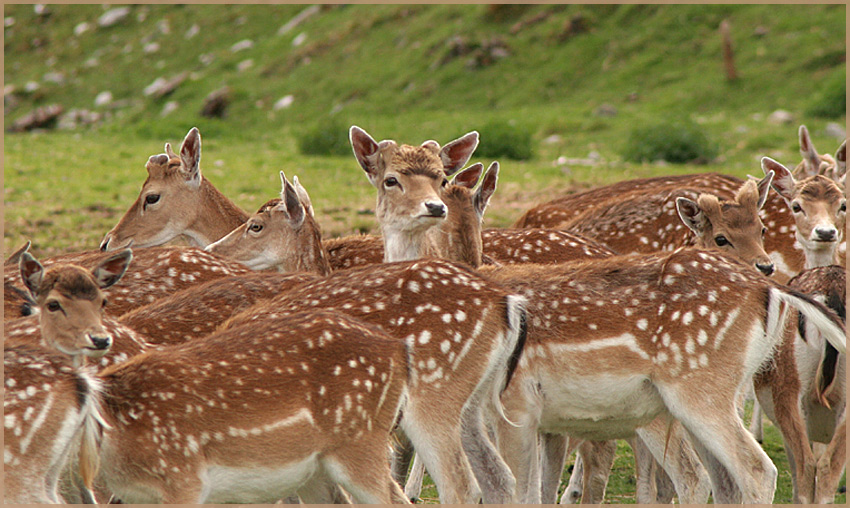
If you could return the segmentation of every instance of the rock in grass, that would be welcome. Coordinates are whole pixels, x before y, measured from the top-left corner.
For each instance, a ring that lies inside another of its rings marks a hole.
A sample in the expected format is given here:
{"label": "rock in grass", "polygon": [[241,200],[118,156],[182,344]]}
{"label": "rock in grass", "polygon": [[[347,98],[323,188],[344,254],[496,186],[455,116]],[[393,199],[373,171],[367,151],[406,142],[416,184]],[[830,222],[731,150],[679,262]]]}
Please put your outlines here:
{"label": "rock in grass", "polygon": [[51,128],[55,127],[58,118],[64,110],[63,106],[56,104],[51,104],[46,106],[40,107],[34,110],[15,121],[8,129],[11,132],[22,132],[42,128]]}
{"label": "rock in grass", "polygon": [[209,118],[221,118],[225,116],[226,110],[229,105],[231,99],[229,87],[224,87],[210,93],[204,100],[200,114],[204,117]]}
{"label": "rock in grass", "polygon": [[107,11],[98,18],[98,25],[102,27],[110,27],[122,21],[130,14],[130,7],[117,7],[119,8],[114,8]]}

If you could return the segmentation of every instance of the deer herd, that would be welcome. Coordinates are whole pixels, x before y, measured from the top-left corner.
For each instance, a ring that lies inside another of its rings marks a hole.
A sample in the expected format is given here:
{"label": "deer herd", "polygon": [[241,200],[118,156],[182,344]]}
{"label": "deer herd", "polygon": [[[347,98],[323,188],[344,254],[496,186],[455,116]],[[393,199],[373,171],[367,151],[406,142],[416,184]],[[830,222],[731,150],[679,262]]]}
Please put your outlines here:
{"label": "deer herd", "polygon": [[[760,180],[710,173],[631,180],[561,197],[529,209],[511,229],[483,229],[483,216],[496,189],[500,165],[467,164],[479,143],[477,131],[443,145],[431,140],[416,146],[375,139],[355,125],[348,132],[356,160],[377,192],[376,217],[382,234],[323,239],[309,194],[298,178],[281,175],[282,191],[252,214],[242,211],[200,173],[201,136],[193,127],[176,154],[170,144],[147,160],[147,177],[135,202],[95,250],[36,260],[27,244],[7,257],[4,272],[4,451],[6,503],[106,502],[141,503],[408,503],[419,495],[424,470],[432,477],[442,503],[557,503],[565,460],[576,449],[579,456],[559,503],[602,503],[618,439],[627,439],[635,452],[638,503],[707,503],[771,503],[777,483],[777,468],[742,422],[744,396],[753,389],[758,407],[780,430],[787,452],[796,503],[832,502],[845,467],[845,143],[834,156],[817,154],[804,125],[798,131],[803,161],[792,169],[765,156]],[[191,247],[163,245],[182,236]]]}

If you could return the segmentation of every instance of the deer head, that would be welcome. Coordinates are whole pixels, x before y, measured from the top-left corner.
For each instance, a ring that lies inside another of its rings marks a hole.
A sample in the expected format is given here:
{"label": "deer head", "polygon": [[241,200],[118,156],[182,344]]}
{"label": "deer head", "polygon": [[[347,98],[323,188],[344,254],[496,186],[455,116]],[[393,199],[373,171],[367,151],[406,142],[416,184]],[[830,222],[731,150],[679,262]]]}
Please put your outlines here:
{"label": "deer head", "polygon": [[115,227],[106,234],[100,246],[101,250],[107,251],[129,246],[142,247],[161,245],[181,235],[187,235],[196,246],[204,247],[246,221],[247,215],[221,194],[202,176],[200,168],[201,150],[201,137],[197,128],[192,128],[186,136],[181,146],[179,155],[174,153],[169,143],[165,145],[166,153],[151,156],[146,165],[148,176],[137,199]]}
{"label": "deer head", "polygon": [[365,172],[370,182],[378,191],[376,214],[384,236],[386,261],[399,261],[421,257],[423,250],[423,233],[446,218],[447,207],[440,197],[441,186],[449,184],[446,178],[463,167],[478,144],[478,132],[472,132],[442,147],[435,141],[429,140],[418,146],[400,145],[391,140],[377,142],[363,130],[355,125],[350,128],[350,139],[355,157]]}
{"label": "deer head", "polygon": [[764,249],[763,237],[767,231],[758,214],[765,202],[774,175],[771,171],[760,182],[748,181],[740,188],[734,199],[730,201],[722,200],[711,194],[701,194],[696,202],[684,197],[677,198],[676,205],[680,218],[697,235],[697,245],[706,248],[715,248],[731,253],[768,276],[774,272],[774,264]]}
{"label": "deer head", "polygon": [[280,171],[282,186],[280,198],[271,200],[265,204],[243,224],[221,239],[209,246],[204,250],[238,261],[255,270],[262,270],[274,268],[282,272],[307,271],[325,275],[331,272],[325,250],[322,244],[320,227],[313,217],[309,196],[301,184],[295,178],[295,184],[290,183]]}
{"label": "deer head", "polygon": [[76,365],[82,364],[83,356],[100,357],[108,351],[113,339],[103,326],[103,309],[107,302],[101,290],[115,284],[124,274],[132,258],[131,250],[124,250],[104,261],[92,271],[73,265],[57,265],[46,270],[33,256],[26,252],[21,255],[20,266],[22,279],[40,310],[40,324],[42,337],[46,344],[72,357]]}
{"label": "deer head", "polygon": [[762,160],[762,167],[765,172],[775,172],[776,177],[771,185],[787,204],[793,215],[796,226],[796,236],[806,255],[806,268],[834,264],[838,246],[843,240],[846,221],[846,199],[843,191],[833,180],[821,175],[816,175],[797,180],[785,166],[765,156]]}

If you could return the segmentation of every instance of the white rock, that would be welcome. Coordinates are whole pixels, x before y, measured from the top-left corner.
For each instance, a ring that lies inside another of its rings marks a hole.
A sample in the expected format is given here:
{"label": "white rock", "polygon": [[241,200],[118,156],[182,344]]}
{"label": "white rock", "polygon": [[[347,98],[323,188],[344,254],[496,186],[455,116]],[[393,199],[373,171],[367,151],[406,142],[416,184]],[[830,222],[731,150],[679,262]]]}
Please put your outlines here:
{"label": "white rock", "polygon": [[767,119],[769,123],[776,124],[789,124],[794,122],[794,118],[792,114],[785,110],[779,110],[775,111],[769,115]]}
{"label": "white rock", "polygon": [[230,49],[234,53],[252,48],[254,45],[254,41],[246,39],[232,45]]}
{"label": "white rock", "polygon": [[144,89],[143,92],[145,96],[149,96],[153,94],[163,87],[167,82],[164,77],[159,77],[153,82]]}
{"label": "white rock", "polygon": [[200,28],[198,24],[193,24],[187,31],[185,35],[184,36],[185,39],[190,39],[194,37],[200,32]]}
{"label": "white rock", "polygon": [[176,110],[179,106],[177,101],[168,101],[164,106],[160,114],[161,117],[164,117]]}
{"label": "white rock", "polygon": [[554,134],[543,139],[543,143],[548,144],[556,144],[561,142],[563,138],[560,135]]}
{"label": "white rock", "polygon": [[113,99],[113,94],[109,91],[104,91],[99,93],[96,97],[94,102],[96,106],[105,106],[111,103]]}
{"label": "white rock", "polygon": [[307,34],[302,32],[293,39],[292,44],[293,47],[297,47],[301,45],[305,42],[307,38]]}
{"label": "white rock", "polygon": [[65,83],[65,77],[63,73],[59,72],[49,72],[44,74],[43,81],[50,82],[61,85]]}
{"label": "white rock", "polygon": [[206,66],[210,65],[213,61],[214,59],[214,55],[210,53],[208,54],[203,54],[199,55],[199,60],[202,64]]}
{"label": "white rock", "polygon": [[320,5],[311,5],[303,10],[280,28],[277,33],[278,36],[283,35],[287,33],[310,17],[320,12]]}
{"label": "white rock", "polygon": [[237,66],[237,68],[239,72],[243,72],[247,70],[252,67],[254,63],[253,59],[248,59],[241,61]]}
{"label": "white rock", "polygon": [[146,54],[150,54],[159,51],[160,47],[159,43],[155,42],[153,42],[146,44],[143,48],[143,52]]}
{"label": "white rock", "polygon": [[825,130],[827,134],[832,137],[836,138],[840,140],[846,138],[846,131],[843,126],[835,122],[831,122],[826,125]]}
{"label": "white rock", "polygon": [[4,18],[4,27],[7,28],[14,26],[15,22],[15,18],[10,16]]}
{"label": "white rock", "polygon": [[98,18],[98,25],[102,27],[107,27],[112,26],[121,21],[129,15],[130,11],[130,7],[117,7],[119,8],[114,8],[107,11]]}
{"label": "white rock", "polygon": [[27,93],[32,93],[36,91],[40,88],[40,86],[37,82],[33,81],[30,81],[25,84],[24,89]]}
{"label": "white rock", "polygon": [[161,33],[166,35],[171,33],[169,22],[166,20],[160,20],[157,24],[157,28]]}
{"label": "white rock", "polygon": [[85,22],[81,22],[75,26],[73,31],[76,36],[82,35],[84,33],[90,30],[91,29],[91,25],[89,23]]}
{"label": "white rock", "polygon": [[294,95],[287,95],[275,102],[273,106],[274,111],[280,110],[288,108],[293,104],[294,100]]}

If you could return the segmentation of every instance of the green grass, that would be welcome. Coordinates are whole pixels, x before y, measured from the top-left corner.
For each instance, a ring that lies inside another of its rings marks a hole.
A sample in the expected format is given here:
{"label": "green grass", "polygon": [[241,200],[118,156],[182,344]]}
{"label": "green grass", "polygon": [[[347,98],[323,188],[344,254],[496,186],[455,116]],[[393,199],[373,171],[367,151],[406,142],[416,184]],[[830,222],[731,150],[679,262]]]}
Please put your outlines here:
{"label": "green grass", "polygon": [[[304,5],[134,5],[123,23],[73,36],[74,27],[84,21],[94,24],[105,8],[100,5],[50,5],[51,17],[36,18],[32,5],[4,5],[4,17],[15,20],[4,32],[4,84],[14,86],[13,101],[5,104],[5,127],[35,107],[53,103],[103,112],[110,118],[92,129],[4,135],[4,252],[8,253],[30,239],[37,257],[94,248],[135,199],[146,175],[143,164],[168,141],[177,147],[189,128],[197,125],[203,137],[202,171],[216,187],[246,210],[253,211],[280,191],[279,170],[299,177],[309,192],[326,237],[375,230],[375,192],[350,154],[328,157],[302,155],[297,141],[324,121],[338,130],[356,123],[377,138],[416,144],[432,138],[442,143],[489,124],[510,125],[531,134],[532,158],[520,161],[501,159],[500,181],[485,219],[487,226],[508,227],[530,206],[569,191],[631,178],[714,170],[735,175],[762,174],[757,160],[766,154],[790,166],[798,163],[797,126],[806,124],[819,151],[832,153],[840,142],[824,133],[828,121],[845,122],[843,110],[834,120],[813,115],[819,95],[834,100],[835,83],[846,74],[846,5],[526,5],[495,8],[485,5],[351,5],[327,7],[284,36],[275,35]],[[629,163],[623,153],[633,128],[675,118],[696,124],[717,147],[718,156],[705,166]],[[498,38],[508,47],[508,56],[480,69],[466,66],[471,54],[451,58],[451,41],[458,36],[472,46]],[[629,449],[621,445],[606,502],[634,502],[634,482]],[[768,424],[766,449],[781,470],[776,502],[790,502],[790,482],[779,435]],[[205,119],[198,115],[204,96],[226,84],[235,97],[224,119]],[[718,24],[730,20],[739,80],[730,84],[723,76]],[[190,76],[169,98],[145,98],[141,91],[158,77],[169,78],[183,72]],[[555,164],[557,158],[583,159],[594,150],[604,161],[597,166]],[[788,125],[771,125],[766,117],[779,108],[790,111],[796,120]],[[107,89],[123,107],[94,107],[96,95]],[[565,36],[564,24],[581,14],[588,30]],[[60,86],[42,79],[50,71],[63,72],[67,83]],[[286,94],[295,97],[291,107],[274,112],[272,105]],[[244,39],[254,40],[253,48],[233,54],[230,46]],[[512,35],[513,24],[549,15]],[[600,105],[614,106],[616,116],[596,116]],[[159,114],[169,100],[179,107],[165,118]],[[143,45],[160,43],[160,51],[143,55]],[[192,40],[183,36],[194,23],[201,29]],[[29,80],[41,83],[38,92],[23,91]],[[239,73],[238,65],[249,58],[254,65]],[[425,500],[437,498],[433,489],[422,494]],[[298,35],[305,34],[303,45],[292,45]]]}

